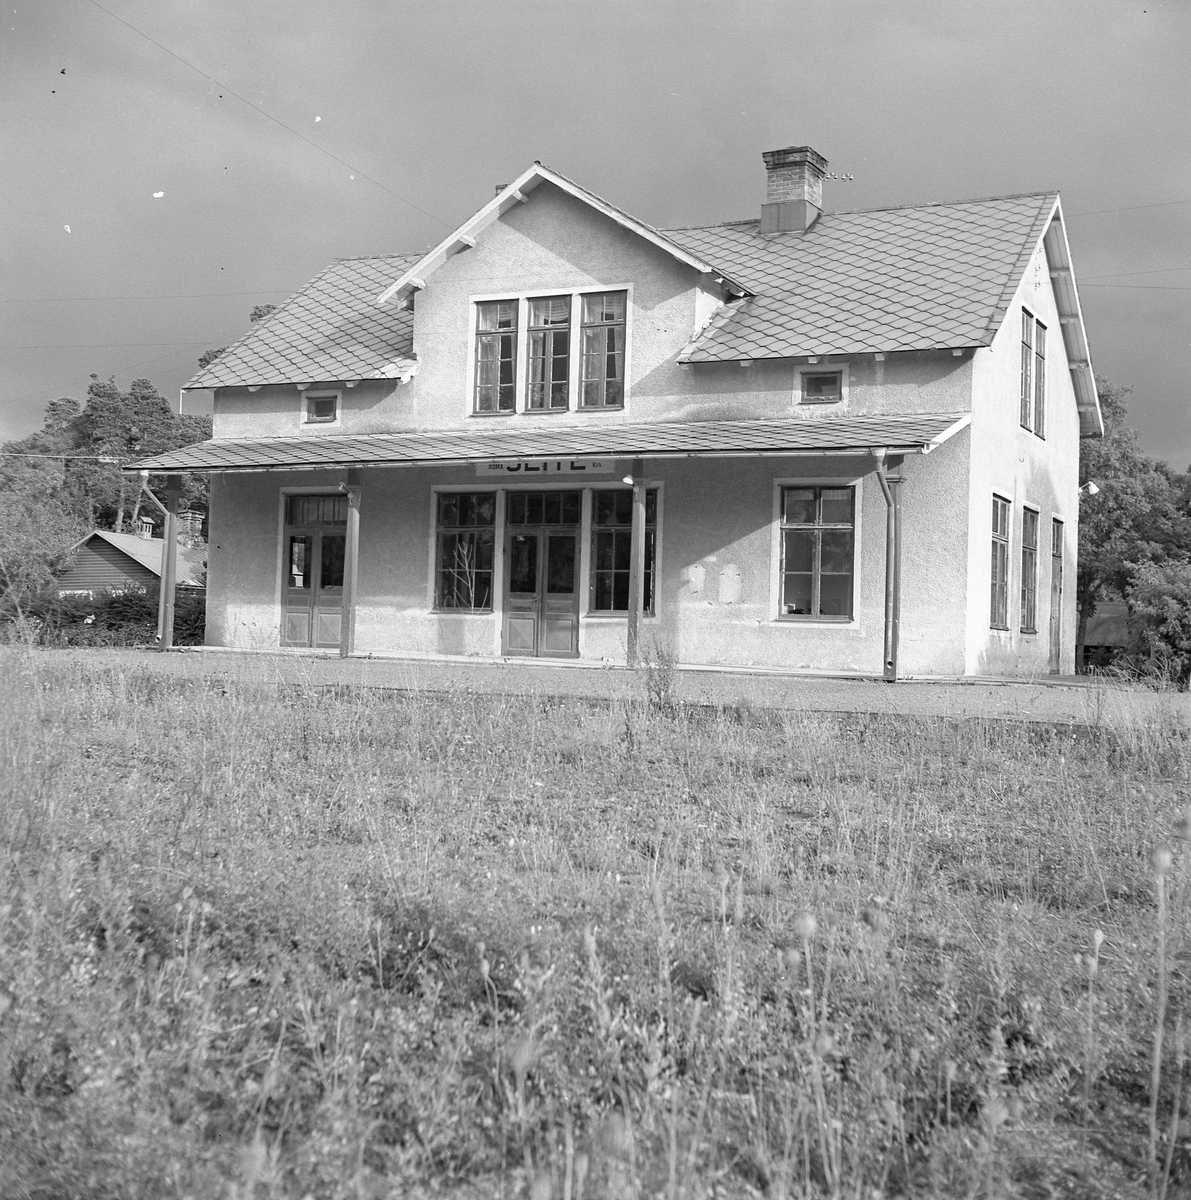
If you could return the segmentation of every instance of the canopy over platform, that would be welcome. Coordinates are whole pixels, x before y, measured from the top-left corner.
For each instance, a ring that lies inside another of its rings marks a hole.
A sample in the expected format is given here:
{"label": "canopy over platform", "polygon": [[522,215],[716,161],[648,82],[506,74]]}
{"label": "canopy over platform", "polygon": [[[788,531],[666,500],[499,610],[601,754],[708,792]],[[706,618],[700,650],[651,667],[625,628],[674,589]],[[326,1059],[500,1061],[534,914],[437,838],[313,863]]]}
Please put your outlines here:
{"label": "canopy over platform", "polygon": [[222,472],[478,463],[514,459],[647,458],[865,454],[881,448],[891,454],[928,453],[970,423],[971,413],[933,413],[817,419],[794,419],[576,426],[526,429],[519,421],[516,428],[454,431],[213,440],[157,455],[124,468],[130,472]]}

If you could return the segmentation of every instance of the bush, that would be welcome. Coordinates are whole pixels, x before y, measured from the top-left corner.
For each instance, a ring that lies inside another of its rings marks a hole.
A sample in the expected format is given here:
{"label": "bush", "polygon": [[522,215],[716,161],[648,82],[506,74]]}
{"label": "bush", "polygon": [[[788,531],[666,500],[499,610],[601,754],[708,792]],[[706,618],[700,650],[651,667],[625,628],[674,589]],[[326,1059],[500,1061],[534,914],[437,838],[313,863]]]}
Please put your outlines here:
{"label": "bush", "polygon": [[1140,566],[1127,595],[1130,610],[1132,635],[1131,653],[1148,657],[1150,669],[1170,679],[1185,690],[1191,682],[1191,562],[1148,563]]}
{"label": "bush", "polygon": [[[156,643],[159,588],[154,586],[100,592],[93,595],[68,595],[60,597],[51,592],[45,593],[25,609],[19,622],[11,618],[5,621],[9,640],[31,641],[44,646],[124,646],[151,645]],[[174,645],[202,645],[205,637],[205,592],[179,588],[175,602]]]}

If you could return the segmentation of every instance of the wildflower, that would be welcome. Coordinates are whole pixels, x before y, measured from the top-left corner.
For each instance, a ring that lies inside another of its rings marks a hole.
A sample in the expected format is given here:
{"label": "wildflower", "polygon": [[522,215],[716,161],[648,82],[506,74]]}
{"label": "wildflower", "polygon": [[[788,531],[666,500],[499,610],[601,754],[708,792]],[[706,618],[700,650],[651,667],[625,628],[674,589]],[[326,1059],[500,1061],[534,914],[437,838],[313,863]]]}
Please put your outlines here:
{"label": "wildflower", "polygon": [[1177,837],[1183,840],[1191,840],[1191,805],[1176,821],[1174,826]]}
{"label": "wildflower", "polygon": [[1094,950],[1098,952],[1105,939],[1105,934],[1101,929],[1097,928],[1092,935],[1092,941]]}
{"label": "wildflower", "polygon": [[814,937],[817,927],[816,919],[812,913],[804,911],[798,914],[794,920],[794,929],[796,934],[804,943],[809,941]]}
{"label": "wildflower", "polygon": [[1173,855],[1169,848],[1160,844],[1152,852],[1150,856],[1150,863],[1155,875],[1161,878],[1169,871],[1173,863]]}

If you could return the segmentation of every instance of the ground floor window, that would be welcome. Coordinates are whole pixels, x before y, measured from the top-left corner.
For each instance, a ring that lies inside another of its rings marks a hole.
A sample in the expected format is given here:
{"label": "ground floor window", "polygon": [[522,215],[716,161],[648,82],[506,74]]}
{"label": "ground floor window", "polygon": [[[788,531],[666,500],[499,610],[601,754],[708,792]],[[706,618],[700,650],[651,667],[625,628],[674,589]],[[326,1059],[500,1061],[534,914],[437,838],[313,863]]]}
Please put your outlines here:
{"label": "ground floor window", "polygon": [[994,494],[992,509],[991,544],[991,578],[990,623],[993,628],[1008,630],[1009,510],[1009,501]]}
{"label": "ground floor window", "polygon": [[855,490],[852,486],[783,487],[781,510],[781,612],[783,616],[844,620],[852,618],[855,550]]}
{"label": "ground floor window", "polygon": [[1036,633],[1036,606],[1039,513],[1028,508],[1022,508],[1021,588],[1021,632]]}
{"label": "ground floor window", "polygon": [[[631,534],[633,495],[632,489],[610,489],[593,491],[592,527],[591,612],[627,612],[629,608],[629,579],[631,563]],[[657,489],[646,489],[645,529],[644,612],[652,614],[654,610],[654,594],[653,585],[655,566],[657,510]]]}
{"label": "ground floor window", "polygon": [[473,493],[439,493],[437,499],[437,521],[436,606],[441,609],[469,611],[492,611],[492,597],[496,494],[492,492]]}

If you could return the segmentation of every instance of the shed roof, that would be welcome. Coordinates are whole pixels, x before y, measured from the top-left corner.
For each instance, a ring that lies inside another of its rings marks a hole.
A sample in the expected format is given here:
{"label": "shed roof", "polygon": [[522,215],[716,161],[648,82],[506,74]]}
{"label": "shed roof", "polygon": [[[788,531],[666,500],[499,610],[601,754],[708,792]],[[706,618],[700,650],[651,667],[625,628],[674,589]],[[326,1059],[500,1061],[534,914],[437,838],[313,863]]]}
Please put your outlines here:
{"label": "shed roof", "polygon": [[236,440],[218,439],[162,454],[125,468],[129,471],[233,471],[482,462],[503,460],[762,455],[865,453],[872,448],[928,453],[970,422],[970,413],[908,415],[604,425],[525,426],[519,422],[509,428],[396,434],[336,435]]}

